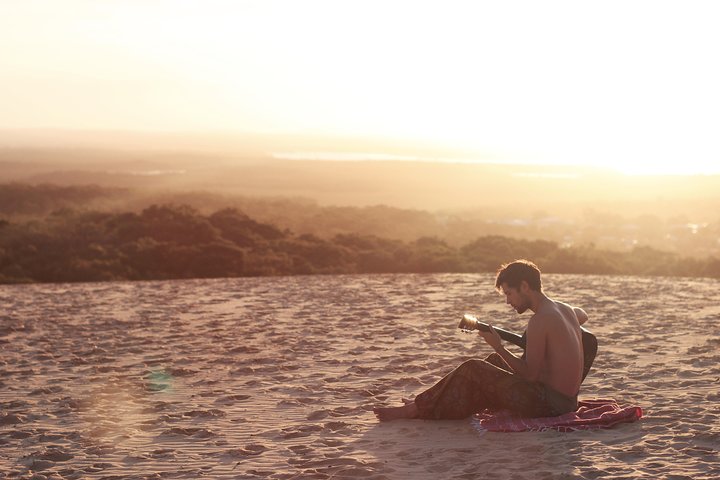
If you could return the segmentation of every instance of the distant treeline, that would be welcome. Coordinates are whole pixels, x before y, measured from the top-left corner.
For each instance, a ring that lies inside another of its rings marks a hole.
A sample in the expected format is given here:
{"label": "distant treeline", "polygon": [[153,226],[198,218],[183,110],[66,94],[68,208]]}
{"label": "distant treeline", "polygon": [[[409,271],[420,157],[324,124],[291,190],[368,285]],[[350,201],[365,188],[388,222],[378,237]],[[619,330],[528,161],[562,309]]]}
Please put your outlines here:
{"label": "distant treeline", "polygon": [[691,259],[645,247],[638,247],[629,252],[617,252],[598,249],[591,245],[563,249],[554,242],[539,240],[532,241],[495,236],[482,236],[460,247],[453,247],[438,238],[423,237],[411,242],[385,239],[370,235],[342,234],[326,239],[307,234],[295,234],[272,225],[258,222],[236,209],[226,208],[205,216],[189,206],[154,205],[138,213],[78,212],[71,210],[60,210],[42,219],[22,222],[0,220],[0,283],[168,279],[309,274],[374,273],[492,272],[503,262],[522,257],[532,259],[547,272],[565,273],[651,275],[720,277],[720,260],[713,258],[703,260]]}
{"label": "distant treeline", "polygon": [[436,237],[455,249],[463,247],[472,239],[488,236],[499,236],[517,239],[554,241],[561,245],[583,245],[594,243],[598,249],[626,252],[637,244],[702,260],[713,256],[720,258],[720,218],[709,220],[707,211],[713,212],[710,218],[715,218],[720,207],[719,202],[707,201],[703,207],[687,202],[684,207],[690,216],[667,217],[668,209],[663,206],[653,206],[654,213],[628,217],[626,208],[613,208],[604,212],[588,207],[580,217],[568,214],[569,205],[562,205],[548,212],[519,210],[502,202],[492,209],[445,212],[398,208],[390,205],[342,206],[321,205],[308,198],[253,196],[223,193],[213,190],[184,191],[164,189],[113,188],[94,185],[72,185],[0,183],[0,218],[13,223],[40,220],[59,210],[139,213],[152,205],[188,205],[206,216],[225,208],[235,208],[260,223],[272,224],[300,235],[310,234],[331,242],[339,235],[359,234],[412,243],[423,237]]}

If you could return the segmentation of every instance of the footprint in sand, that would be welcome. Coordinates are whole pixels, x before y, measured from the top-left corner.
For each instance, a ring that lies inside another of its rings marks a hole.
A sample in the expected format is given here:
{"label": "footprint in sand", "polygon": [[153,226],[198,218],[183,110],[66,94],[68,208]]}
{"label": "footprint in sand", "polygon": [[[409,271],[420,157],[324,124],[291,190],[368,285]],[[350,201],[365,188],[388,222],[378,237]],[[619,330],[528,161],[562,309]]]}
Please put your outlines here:
{"label": "footprint in sand", "polygon": [[0,425],[11,425],[22,424],[27,422],[27,416],[25,415],[12,413],[8,413],[0,416]]}
{"label": "footprint in sand", "polygon": [[237,449],[232,449],[225,452],[225,453],[234,457],[241,457],[256,456],[261,454],[268,450],[268,447],[262,444],[249,444],[244,447]]}
{"label": "footprint in sand", "polygon": [[323,419],[327,417],[331,413],[327,410],[319,410],[309,414],[306,418],[310,421],[314,421]]}

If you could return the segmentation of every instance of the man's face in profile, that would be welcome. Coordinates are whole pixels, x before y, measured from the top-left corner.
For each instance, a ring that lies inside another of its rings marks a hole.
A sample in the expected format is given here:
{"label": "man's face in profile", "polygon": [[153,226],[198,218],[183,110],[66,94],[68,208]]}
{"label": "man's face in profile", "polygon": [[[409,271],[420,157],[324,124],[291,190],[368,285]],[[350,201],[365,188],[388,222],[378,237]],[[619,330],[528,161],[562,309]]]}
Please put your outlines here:
{"label": "man's face in profile", "polygon": [[515,309],[517,313],[522,314],[530,307],[530,299],[528,295],[522,293],[520,288],[515,288],[511,287],[506,283],[501,284],[502,291],[506,298],[506,303]]}

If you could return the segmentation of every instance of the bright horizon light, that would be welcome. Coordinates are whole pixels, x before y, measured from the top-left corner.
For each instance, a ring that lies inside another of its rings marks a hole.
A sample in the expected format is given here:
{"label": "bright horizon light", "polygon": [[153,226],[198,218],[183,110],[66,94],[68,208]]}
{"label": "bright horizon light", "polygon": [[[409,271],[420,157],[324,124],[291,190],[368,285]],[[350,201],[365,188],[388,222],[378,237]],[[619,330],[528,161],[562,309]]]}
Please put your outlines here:
{"label": "bright horizon light", "polygon": [[602,166],[633,174],[671,174],[720,173],[720,88],[720,65],[715,59],[720,32],[715,25],[720,8],[715,2],[630,1],[593,3],[579,2],[382,1],[342,2],[327,0],[290,1],[72,0],[61,2],[8,0],[2,6],[4,24],[0,31],[0,98],[4,110],[0,128],[117,129],[139,131],[258,131],[416,139],[541,163]]}

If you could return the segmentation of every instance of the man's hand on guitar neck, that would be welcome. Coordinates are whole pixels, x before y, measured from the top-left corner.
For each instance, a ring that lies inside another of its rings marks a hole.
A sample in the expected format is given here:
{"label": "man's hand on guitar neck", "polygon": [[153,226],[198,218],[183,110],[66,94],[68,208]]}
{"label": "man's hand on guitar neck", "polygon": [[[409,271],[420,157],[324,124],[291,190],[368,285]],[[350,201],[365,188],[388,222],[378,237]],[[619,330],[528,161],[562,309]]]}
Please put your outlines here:
{"label": "man's hand on guitar neck", "polygon": [[486,343],[492,347],[496,351],[502,348],[502,341],[500,336],[495,330],[492,325],[488,323],[490,331],[486,332],[479,329],[479,335],[482,336]]}

